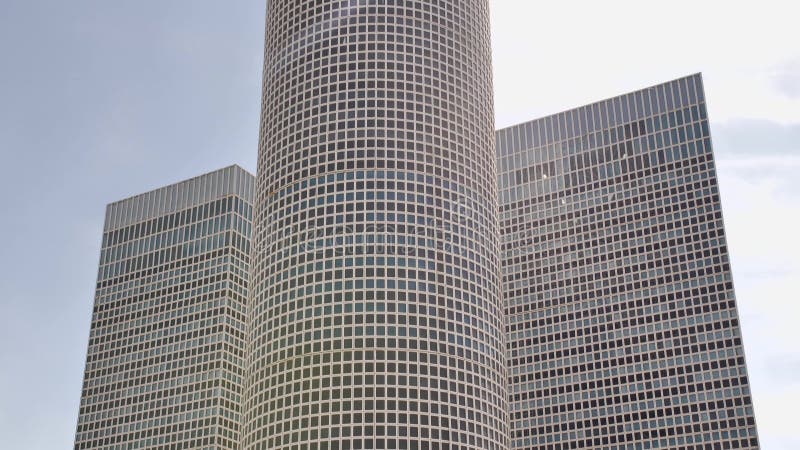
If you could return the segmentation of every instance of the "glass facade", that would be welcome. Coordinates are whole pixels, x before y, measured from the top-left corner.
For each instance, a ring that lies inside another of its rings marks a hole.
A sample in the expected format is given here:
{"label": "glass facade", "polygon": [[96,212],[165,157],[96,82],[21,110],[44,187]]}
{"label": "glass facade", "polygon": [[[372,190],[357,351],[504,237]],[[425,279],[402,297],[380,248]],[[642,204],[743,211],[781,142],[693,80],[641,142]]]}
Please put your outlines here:
{"label": "glass facade", "polygon": [[248,315],[250,338],[243,449],[504,449],[507,443],[504,341],[499,276],[496,186],[488,4],[485,0],[377,1],[276,0],[268,3],[254,247],[252,296]]}
{"label": "glass facade", "polygon": [[241,398],[243,385],[245,308],[248,291],[250,241],[254,176],[234,166],[109,205],[107,210],[76,437],[74,449],[238,449]]}
{"label": "glass facade", "polygon": [[520,449],[700,449],[759,448],[737,311],[701,76],[695,75],[520,125],[497,131],[502,249],[501,258],[508,341],[510,411],[512,447]]}

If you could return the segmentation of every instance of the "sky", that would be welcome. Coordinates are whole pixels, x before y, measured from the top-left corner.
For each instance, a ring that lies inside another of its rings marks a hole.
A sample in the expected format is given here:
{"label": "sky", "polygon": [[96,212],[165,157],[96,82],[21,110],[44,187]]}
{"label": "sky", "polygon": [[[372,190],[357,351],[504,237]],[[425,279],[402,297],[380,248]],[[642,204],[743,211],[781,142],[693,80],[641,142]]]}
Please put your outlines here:
{"label": "sky", "polygon": [[[208,0],[1,0],[0,15],[0,235],[7,237],[0,255],[0,448],[29,450],[70,448],[74,439],[105,207],[107,203],[235,163],[253,171],[256,160],[265,0],[212,1]],[[764,450],[800,449],[795,410],[800,401],[800,301],[800,240],[797,235],[800,204],[800,44],[795,1],[730,2],[673,0],[669,2],[492,0],[497,126],[504,127],[697,72],[704,74],[727,231],[760,437]]]}

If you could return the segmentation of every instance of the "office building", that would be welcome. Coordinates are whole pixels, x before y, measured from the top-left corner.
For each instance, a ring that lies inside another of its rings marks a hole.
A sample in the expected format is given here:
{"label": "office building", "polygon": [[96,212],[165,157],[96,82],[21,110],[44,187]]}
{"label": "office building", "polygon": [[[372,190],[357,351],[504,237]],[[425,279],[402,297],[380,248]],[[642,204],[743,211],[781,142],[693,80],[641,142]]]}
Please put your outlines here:
{"label": "office building", "polygon": [[758,449],[758,444],[701,77],[695,75],[495,132],[488,4],[486,0],[272,0],[268,3],[257,178],[234,166],[109,205],[107,209],[75,449],[375,450]]}
{"label": "office building", "polygon": [[183,182],[110,204],[107,209],[76,437],[74,449],[234,449],[238,446],[244,358],[245,322],[254,177],[236,165]]}
{"label": "office building", "polygon": [[733,285],[701,76],[695,75],[498,131],[497,138],[501,211],[502,267],[508,339],[510,409],[512,449],[700,449],[759,448]]}
{"label": "office building", "polygon": [[276,0],[268,3],[265,48],[264,82],[255,215],[252,293],[248,313],[249,342],[243,449],[503,449],[507,447],[505,352],[499,278],[496,172],[488,1],[483,0],[379,1]]}

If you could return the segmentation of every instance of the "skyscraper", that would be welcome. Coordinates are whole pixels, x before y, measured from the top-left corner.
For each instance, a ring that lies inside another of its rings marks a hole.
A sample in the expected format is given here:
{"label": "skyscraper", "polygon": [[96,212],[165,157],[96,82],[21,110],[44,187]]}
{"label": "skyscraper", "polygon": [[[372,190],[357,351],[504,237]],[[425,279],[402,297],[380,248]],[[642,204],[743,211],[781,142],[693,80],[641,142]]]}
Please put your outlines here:
{"label": "skyscraper", "polygon": [[701,76],[695,75],[499,131],[497,135],[501,213],[503,283],[507,318],[512,446],[521,449],[630,448],[710,449],[759,448],[737,311]]}
{"label": "skyscraper", "polygon": [[235,166],[108,205],[75,449],[245,449],[338,450],[371,449],[481,450],[526,449],[700,449],[759,448],[725,236],[701,76],[695,75],[493,133],[488,4],[486,0],[269,0],[257,178]]}
{"label": "skyscraper", "polygon": [[376,1],[275,0],[268,2],[261,129],[256,197],[252,295],[248,315],[250,338],[243,449],[503,449],[507,441],[503,313],[500,301],[492,84],[488,5],[486,0]]}
{"label": "skyscraper", "polygon": [[234,166],[111,204],[107,207],[83,388],[74,449],[232,449],[238,446],[241,398],[243,382],[245,304],[248,293],[250,238],[254,176]]}

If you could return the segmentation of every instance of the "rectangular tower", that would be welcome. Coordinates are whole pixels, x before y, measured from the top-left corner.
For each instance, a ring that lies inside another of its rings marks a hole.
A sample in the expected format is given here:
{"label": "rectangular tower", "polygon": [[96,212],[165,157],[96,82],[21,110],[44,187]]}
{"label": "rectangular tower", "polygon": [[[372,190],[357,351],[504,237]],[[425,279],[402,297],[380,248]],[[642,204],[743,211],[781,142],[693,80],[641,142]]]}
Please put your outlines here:
{"label": "rectangular tower", "polygon": [[701,76],[695,75],[502,130],[497,132],[501,218],[503,283],[507,321],[510,411],[513,448],[540,449],[611,448],[696,448],[701,449],[758,448],[758,444],[721,209]]}
{"label": "rectangular tower", "polygon": [[108,205],[107,209],[75,445],[74,449],[235,449],[238,444],[244,356],[244,327],[247,290],[254,177],[236,165]]}

